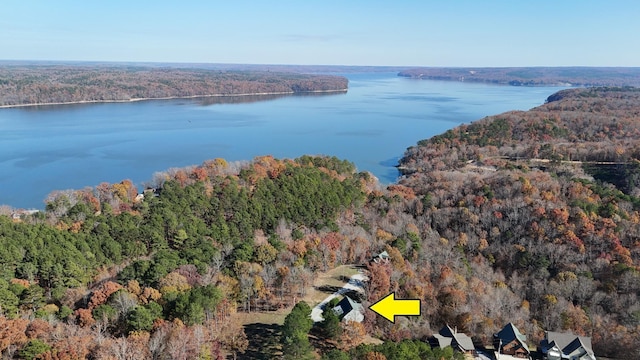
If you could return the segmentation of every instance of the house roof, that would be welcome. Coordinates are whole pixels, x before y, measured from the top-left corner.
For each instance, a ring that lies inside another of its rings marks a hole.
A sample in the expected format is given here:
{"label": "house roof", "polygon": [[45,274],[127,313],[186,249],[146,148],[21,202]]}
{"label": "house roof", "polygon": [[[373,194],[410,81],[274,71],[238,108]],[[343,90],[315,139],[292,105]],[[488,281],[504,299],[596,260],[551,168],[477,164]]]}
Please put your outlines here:
{"label": "house roof", "polygon": [[588,355],[589,354],[591,358],[595,359],[594,353],[592,349],[591,338],[579,336],[571,333],[564,333],[547,331],[545,335],[545,339],[542,340],[541,345],[543,351],[551,348],[555,345],[561,350],[564,355],[569,355],[573,353],[582,347]]}
{"label": "house roof", "polygon": [[521,333],[512,323],[508,323],[501,331],[494,335],[494,337],[498,338],[505,344],[509,343],[517,339],[523,348],[528,352],[530,352],[526,342],[526,336]]}
{"label": "house roof", "polygon": [[447,346],[458,347],[464,351],[475,350],[472,339],[464,333],[460,333],[450,327],[451,326],[445,325],[439,332],[439,334],[433,334],[434,338],[438,341],[440,347],[443,348]]}
{"label": "house roof", "polygon": [[339,316],[341,320],[345,320],[351,321],[362,322],[364,318],[364,307],[359,303],[355,301],[348,296],[344,296],[344,297],[332,310]]}
{"label": "house roof", "polygon": [[[590,357],[590,358],[595,359],[595,356],[591,347],[591,343],[589,338],[583,337],[577,337],[568,345],[562,349],[563,353],[568,355],[572,355],[581,353],[580,349],[582,348]],[[588,339],[588,345],[586,340],[586,339]]]}
{"label": "house roof", "polygon": [[551,343],[555,343],[559,349],[562,349],[572,342],[576,337],[576,335],[569,333],[563,333],[557,332],[547,331],[545,335],[545,339],[541,343],[544,348],[545,343],[551,345]]}
{"label": "house roof", "polygon": [[440,348],[444,348],[448,346],[452,346],[452,344],[451,344],[453,339],[452,337],[448,337],[438,334],[434,334],[433,337],[437,341],[438,345]]}

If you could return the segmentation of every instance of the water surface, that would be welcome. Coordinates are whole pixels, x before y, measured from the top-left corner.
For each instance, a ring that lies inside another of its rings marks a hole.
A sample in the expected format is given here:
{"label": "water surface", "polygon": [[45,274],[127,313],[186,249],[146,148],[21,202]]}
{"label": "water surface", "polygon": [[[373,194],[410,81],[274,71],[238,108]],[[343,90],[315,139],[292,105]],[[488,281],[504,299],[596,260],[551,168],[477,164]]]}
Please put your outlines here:
{"label": "water surface", "polygon": [[270,154],[280,158],[293,158],[306,154],[334,155],[355,162],[359,170],[370,171],[384,183],[394,182],[398,174],[394,166],[406,148],[420,140],[443,132],[457,125],[509,110],[526,110],[539,105],[560,87],[517,87],[407,79],[390,74],[370,73],[366,74],[346,74],[350,81],[348,93],[317,96],[268,97],[265,101],[251,102],[243,99],[221,104],[219,100],[170,100],[123,103],[92,104],[0,109],[0,204],[29,208],[43,208],[46,195],[55,189],[78,189],[104,182],[117,182],[128,178],[140,186],[157,171],[201,163],[205,160],[220,157],[230,161],[251,159],[256,156]]}

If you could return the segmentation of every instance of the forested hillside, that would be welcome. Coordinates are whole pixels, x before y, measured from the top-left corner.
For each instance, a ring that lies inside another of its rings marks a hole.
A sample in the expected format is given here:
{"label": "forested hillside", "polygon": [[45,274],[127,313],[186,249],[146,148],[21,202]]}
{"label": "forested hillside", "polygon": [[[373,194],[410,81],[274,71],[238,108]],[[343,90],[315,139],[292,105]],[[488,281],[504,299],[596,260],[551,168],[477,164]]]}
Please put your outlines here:
{"label": "forested hillside", "polygon": [[[597,357],[639,358],[640,318],[640,193],[637,172],[640,93],[636,89],[602,88],[567,90],[550,97],[548,103],[530,111],[505,113],[464,125],[409,148],[401,162],[405,177],[398,183],[384,188],[368,173],[359,173],[351,163],[334,158],[304,156],[294,160],[278,160],[266,155],[242,165],[217,159],[195,166],[156,174],[142,195],[129,180],[80,190],[54,192],[48,197],[46,210],[17,220],[0,215],[0,351],[6,358],[79,359],[197,359],[232,357],[306,359],[449,359],[461,356],[450,349],[432,349],[423,341],[446,324],[468,333],[479,344],[491,345],[493,334],[511,321],[526,335],[533,349],[546,331],[570,331],[591,337]],[[365,307],[394,291],[397,298],[422,300],[421,317],[402,318],[394,324],[367,310],[363,323],[338,324],[337,317],[326,314],[324,323],[312,324],[308,315],[314,305],[300,302],[318,274],[343,264],[363,265],[369,278],[363,301]],[[243,356],[249,344],[237,313],[270,313],[278,308],[290,312],[282,326],[273,325],[263,345]],[[368,261],[382,250],[391,256],[388,264]],[[385,341],[381,345],[361,344],[368,335]]]}
{"label": "forested hillside", "polygon": [[478,82],[517,86],[532,86],[563,85],[570,84],[574,86],[640,86],[640,68],[626,67],[523,67],[457,68],[435,67],[429,68],[423,67],[404,70],[397,75],[418,79]]}
{"label": "forested hillside", "polygon": [[[447,243],[456,243],[462,262],[452,268],[452,273],[463,274],[477,266],[485,266],[493,273],[492,290],[503,289],[512,295],[512,303],[495,296],[495,306],[514,306],[510,318],[535,338],[541,329],[565,329],[593,337],[596,354],[609,354],[627,358],[631,349],[637,357],[640,326],[640,306],[638,299],[640,288],[640,190],[638,160],[640,156],[640,92],[633,88],[595,88],[565,90],[551,96],[546,104],[525,112],[510,112],[458,127],[443,134],[423,141],[409,149],[400,163],[406,177],[400,182],[413,190],[420,199],[420,218]],[[458,302],[451,315],[462,326],[477,334],[486,333],[486,326],[496,320],[491,309],[470,306],[466,312]],[[469,300],[479,292],[462,286],[463,299]]]}
{"label": "forested hillside", "polygon": [[[318,248],[320,239],[306,235],[319,229],[335,229],[338,212],[358,206],[364,199],[365,175],[355,174],[353,164],[335,159],[303,157],[295,161],[280,161],[265,156],[238,170],[220,159],[187,169],[177,169],[156,176],[158,189],[147,192],[143,201],[129,180],[116,184],[102,184],[94,189],[53,193],[48,200],[47,210],[17,223],[0,216],[2,279],[0,283],[0,301],[4,314],[0,350],[6,354],[37,344],[46,358],[84,358],[90,355],[99,358],[113,358],[123,346],[137,353],[139,359],[162,354],[168,358],[193,358],[205,354],[213,357],[222,350],[232,352],[246,347],[246,337],[232,315],[238,309],[267,309],[290,305],[312,278],[312,270],[330,264],[316,251],[308,251],[307,247]],[[43,320],[28,320],[26,313]]]}
{"label": "forested hillside", "polygon": [[348,84],[347,78],[328,75],[308,75],[289,72],[247,71],[226,71],[191,68],[172,68],[114,65],[110,66],[32,65],[2,65],[0,69],[0,106],[11,106],[35,104],[116,101],[181,97],[222,96],[246,94],[269,94],[278,93],[287,94],[313,92],[346,91]]}

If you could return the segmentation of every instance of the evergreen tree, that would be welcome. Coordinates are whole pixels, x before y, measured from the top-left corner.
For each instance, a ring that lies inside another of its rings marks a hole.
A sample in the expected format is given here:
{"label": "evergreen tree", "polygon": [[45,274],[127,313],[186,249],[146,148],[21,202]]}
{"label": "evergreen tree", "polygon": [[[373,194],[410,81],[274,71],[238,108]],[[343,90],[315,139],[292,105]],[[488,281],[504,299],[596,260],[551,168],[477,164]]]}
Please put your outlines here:
{"label": "evergreen tree", "polygon": [[340,325],[340,319],[338,315],[332,309],[339,303],[337,298],[329,302],[326,306],[324,310],[322,315],[324,319],[320,324],[320,326],[324,334],[327,338],[336,340],[340,336],[342,332],[342,328]]}
{"label": "evergreen tree", "polygon": [[314,358],[312,347],[308,339],[308,333],[313,325],[313,321],[310,317],[311,309],[305,302],[299,302],[294,307],[291,312],[286,318],[283,326],[281,342],[284,356],[285,359],[310,359]]}

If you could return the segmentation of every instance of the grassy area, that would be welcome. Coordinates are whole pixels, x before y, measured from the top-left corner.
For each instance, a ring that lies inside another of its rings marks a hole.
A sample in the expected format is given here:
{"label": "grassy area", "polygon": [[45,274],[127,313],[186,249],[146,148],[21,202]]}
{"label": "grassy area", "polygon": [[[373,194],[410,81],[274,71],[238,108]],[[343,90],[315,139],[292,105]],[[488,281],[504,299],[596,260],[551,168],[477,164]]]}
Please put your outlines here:
{"label": "grassy area", "polygon": [[271,324],[282,325],[287,314],[289,314],[291,307],[271,312],[260,312],[242,313],[238,313],[234,315],[238,317],[243,325],[253,324],[257,323],[264,324]]}
{"label": "grassy area", "polygon": [[[247,351],[243,354],[239,354],[238,359],[250,359],[261,360],[272,359],[281,353],[281,348],[279,343],[282,325],[286,316],[290,313],[292,306],[275,311],[266,311],[234,314],[244,326],[245,332],[249,341],[249,345]],[[333,293],[334,289],[339,289],[346,283],[351,276],[358,273],[357,269],[349,265],[343,265],[325,272],[318,273],[314,281],[313,285],[308,288],[306,294],[302,299],[312,307],[318,304],[328,296]],[[368,337],[371,343],[376,343],[376,339]]]}
{"label": "grassy area", "polygon": [[351,276],[358,273],[357,269],[350,265],[343,265],[325,272],[318,273],[312,287],[309,288],[303,300],[307,302],[312,307],[323,301],[328,296],[332,294],[337,289],[341,288],[348,280]]}
{"label": "grassy area", "polygon": [[[358,271],[353,267],[349,265],[343,265],[325,272],[318,273],[314,281],[313,285],[308,288],[306,294],[302,299],[312,307],[318,304],[337,289],[341,288],[348,280],[351,276],[357,274]],[[243,325],[254,324],[273,324],[282,325],[286,316],[291,311],[292,306],[275,311],[263,311],[247,313],[239,313],[235,314]]]}

